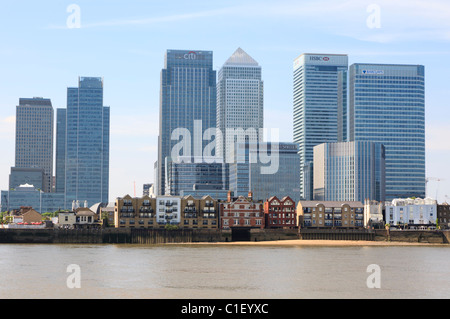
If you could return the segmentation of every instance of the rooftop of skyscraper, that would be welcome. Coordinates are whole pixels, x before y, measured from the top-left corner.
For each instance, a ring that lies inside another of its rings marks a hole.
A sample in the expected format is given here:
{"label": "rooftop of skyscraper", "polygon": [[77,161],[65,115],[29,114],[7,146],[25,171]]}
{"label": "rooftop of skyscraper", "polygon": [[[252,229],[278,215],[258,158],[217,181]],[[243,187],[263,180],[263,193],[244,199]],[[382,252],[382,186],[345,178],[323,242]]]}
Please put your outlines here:
{"label": "rooftop of skyscraper", "polygon": [[258,62],[255,60],[242,49],[239,47],[233,54],[225,63],[224,65],[240,65],[255,66],[259,66]]}

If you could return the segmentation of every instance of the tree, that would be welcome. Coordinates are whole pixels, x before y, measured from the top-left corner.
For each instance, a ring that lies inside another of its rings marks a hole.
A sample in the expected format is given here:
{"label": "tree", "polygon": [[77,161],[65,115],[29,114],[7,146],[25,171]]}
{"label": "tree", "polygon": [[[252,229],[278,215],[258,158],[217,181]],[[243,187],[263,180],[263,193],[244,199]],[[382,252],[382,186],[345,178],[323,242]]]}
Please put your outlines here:
{"label": "tree", "polygon": [[165,227],[166,230],[176,230],[180,228],[176,225],[168,224],[166,224]]}

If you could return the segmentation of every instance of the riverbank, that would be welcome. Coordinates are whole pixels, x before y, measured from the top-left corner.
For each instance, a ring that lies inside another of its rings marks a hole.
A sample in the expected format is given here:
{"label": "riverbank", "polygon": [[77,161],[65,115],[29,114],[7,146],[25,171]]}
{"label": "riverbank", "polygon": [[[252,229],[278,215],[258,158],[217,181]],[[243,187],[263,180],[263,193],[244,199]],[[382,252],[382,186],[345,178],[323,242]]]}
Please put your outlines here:
{"label": "riverbank", "polygon": [[194,243],[184,243],[181,245],[224,245],[257,246],[293,246],[291,247],[300,246],[333,246],[337,247],[352,246],[379,246],[383,247],[390,246],[437,246],[450,247],[448,244],[431,243],[407,242],[400,242],[378,241],[364,241],[342,240],[305,240],[297,239],[295,240],[264,241],[256,242],[250,242],[246,241],[238,242],[216,242],[206,243],[202,242]]}
{"label": "riverbank", "polygon": [[0,243],[27,243],[82,244],[164,244],[168,243],[179,244],[206,244],[210,243],[224,245],[297,245],[360,246],[424,245],[449,245],[450,237],[450,231],[394,231],[388,232],[381,230],[371,231],[357,230],[310,230],[299,233],[295,230],[256,230],[250,229],[226,231],[202,229],[179,229],[175,230],[128,228],[109,228],[103,229],[66,230],[58,229],[0,229]]}

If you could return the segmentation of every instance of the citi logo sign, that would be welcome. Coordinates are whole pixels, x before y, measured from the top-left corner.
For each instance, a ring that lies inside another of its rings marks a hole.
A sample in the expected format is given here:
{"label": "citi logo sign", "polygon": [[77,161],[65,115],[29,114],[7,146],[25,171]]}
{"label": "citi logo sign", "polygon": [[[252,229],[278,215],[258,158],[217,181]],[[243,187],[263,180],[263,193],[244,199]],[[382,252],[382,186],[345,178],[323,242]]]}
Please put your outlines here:
{"label": "citi logo sign", "polygon": [[191,60],[195,60],[197,57],[197,53],[193,51],[191,51],[186,54],[184,54],[184,59]]}
{"label": "citi logo sign", "polygon": [[310,58],[310,61],[322,61],[326,62],[330,60],[330,58],[328,57],[312,56],[308,57]]}

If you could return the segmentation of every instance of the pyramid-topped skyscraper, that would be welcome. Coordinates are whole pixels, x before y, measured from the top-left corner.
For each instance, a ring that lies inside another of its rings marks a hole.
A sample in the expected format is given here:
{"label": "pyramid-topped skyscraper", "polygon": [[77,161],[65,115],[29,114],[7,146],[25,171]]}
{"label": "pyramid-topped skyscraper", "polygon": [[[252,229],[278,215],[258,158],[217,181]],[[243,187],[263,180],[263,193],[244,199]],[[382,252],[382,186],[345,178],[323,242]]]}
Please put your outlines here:
{"label": "pyramid-topped skyscraper", "polygon": [[256,61],[244,51],[244,50],[239,47],[233,54],[225,63],[226,66],[236,65],[236,66],[240,65],[245,66],[259,66],[258,62]]}
{"label": "pyramid-topped skyscraper", "polygon": [[[243,50],[243,49],[238,48],[224,64],[218,73],[217,96],[217,126],[218,130],[217,137],[217,156],[224,158],[225,162],[230,162],[234,153],[234,147],[240,140],[244,142],[257,142],[262,141],[261,133],[263,126],[263,86],[261,65]],[[237,133],[241,133],[238,137]]]}

